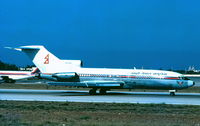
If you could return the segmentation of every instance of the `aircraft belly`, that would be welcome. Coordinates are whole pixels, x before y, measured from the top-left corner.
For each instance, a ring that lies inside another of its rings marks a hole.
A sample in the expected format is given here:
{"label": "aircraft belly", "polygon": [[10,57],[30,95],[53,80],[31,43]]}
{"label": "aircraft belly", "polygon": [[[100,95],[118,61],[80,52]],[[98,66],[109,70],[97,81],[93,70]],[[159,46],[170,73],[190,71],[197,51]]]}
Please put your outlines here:
{"label": "aircraft belly", "polygon": [[50,85],[65,86],[74,86],[81,87],[96,88],[119,88],[123,86],[123,82],[107,81],[93,81],[89,80],[91,81],[76,82],[51,82],[47,83]]}
{"label": "aircraft belly", "polygon": [[151,79],[153,80],[145,79],[140,80],[136,79],[138,80],[135,79],[125,83],[124,88],[128,88],[141,89],[139,88],[146,89],[183,89],[188,87],[186,82],[182,81],[174,80],[165,80]]}
{"label": "aircraft belly", "polygon": [[[187,84],[187,82],[183,80],[173,80],[155,79],[141,79],[123,78],[112,78],[88,77],[80,77],[80,82],[76,83],[65,83],[67,82],[61,83],[52,83],[49,85],[60,85],[73,86],[90,87],[95,87],[99,88],[102,87],[119,88],[144,89],[168,89],[166,90],[175,89],[183,89],[188,87]],[[123,84],[121,83],[117,83],[119,82],[123,82]]]}

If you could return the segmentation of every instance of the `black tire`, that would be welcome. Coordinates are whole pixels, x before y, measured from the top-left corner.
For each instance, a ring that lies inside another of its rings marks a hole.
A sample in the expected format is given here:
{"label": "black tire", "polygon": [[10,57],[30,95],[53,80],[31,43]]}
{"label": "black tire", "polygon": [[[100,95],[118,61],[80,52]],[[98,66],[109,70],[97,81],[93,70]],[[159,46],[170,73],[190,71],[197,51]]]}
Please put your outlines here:
{"label": "black tire", "polygon": [[99,93],[102,95],[105,95],[107,90],[105,89],[100,89]]}
{"label": "black tire", "polygon": [[175,92],[170,92],[170,96],[175,96]]}
{"label": "black tire", "polygon": [[91,95],[95,95],[96,94],[96,90],[95,89],[91,89],[90,91],[89,89],[89,94]]}

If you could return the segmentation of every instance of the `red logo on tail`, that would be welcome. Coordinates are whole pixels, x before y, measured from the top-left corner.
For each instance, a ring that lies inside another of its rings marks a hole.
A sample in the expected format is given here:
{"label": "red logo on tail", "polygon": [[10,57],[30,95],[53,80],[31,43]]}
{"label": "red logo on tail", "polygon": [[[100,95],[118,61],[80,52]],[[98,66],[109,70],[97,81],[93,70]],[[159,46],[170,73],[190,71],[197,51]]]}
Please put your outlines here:
{"label": "red logo on tail", "polygon": [[48,55],[44,58],[45,60],[44,64],[49,64],[49,54],[46,54]]}

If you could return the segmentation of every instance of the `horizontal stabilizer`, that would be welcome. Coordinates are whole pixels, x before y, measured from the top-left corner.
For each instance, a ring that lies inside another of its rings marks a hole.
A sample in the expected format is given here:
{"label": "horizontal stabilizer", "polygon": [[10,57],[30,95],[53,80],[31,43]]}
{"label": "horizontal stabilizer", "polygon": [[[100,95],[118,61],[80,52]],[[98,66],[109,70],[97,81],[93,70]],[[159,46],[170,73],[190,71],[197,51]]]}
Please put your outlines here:
{"label": "horizontal stabilizer", "polygon": [[15,48],[11,47],[6,47],[4,48],[16,50],[18,51],[27,50],[38,50],[44,46],[22,46],[20,47]]}

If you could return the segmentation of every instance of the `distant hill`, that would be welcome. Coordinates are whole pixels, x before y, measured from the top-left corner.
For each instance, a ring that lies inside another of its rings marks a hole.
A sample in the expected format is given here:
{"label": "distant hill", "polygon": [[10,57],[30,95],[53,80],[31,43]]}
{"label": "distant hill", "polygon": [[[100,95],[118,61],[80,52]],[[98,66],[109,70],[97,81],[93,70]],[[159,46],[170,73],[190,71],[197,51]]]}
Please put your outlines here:
{"label": "distant hill", "polygon": [[0,62],[0,70],[19,70],[19,69],[16,65],[12,64],[5,63],[1,61]]}

